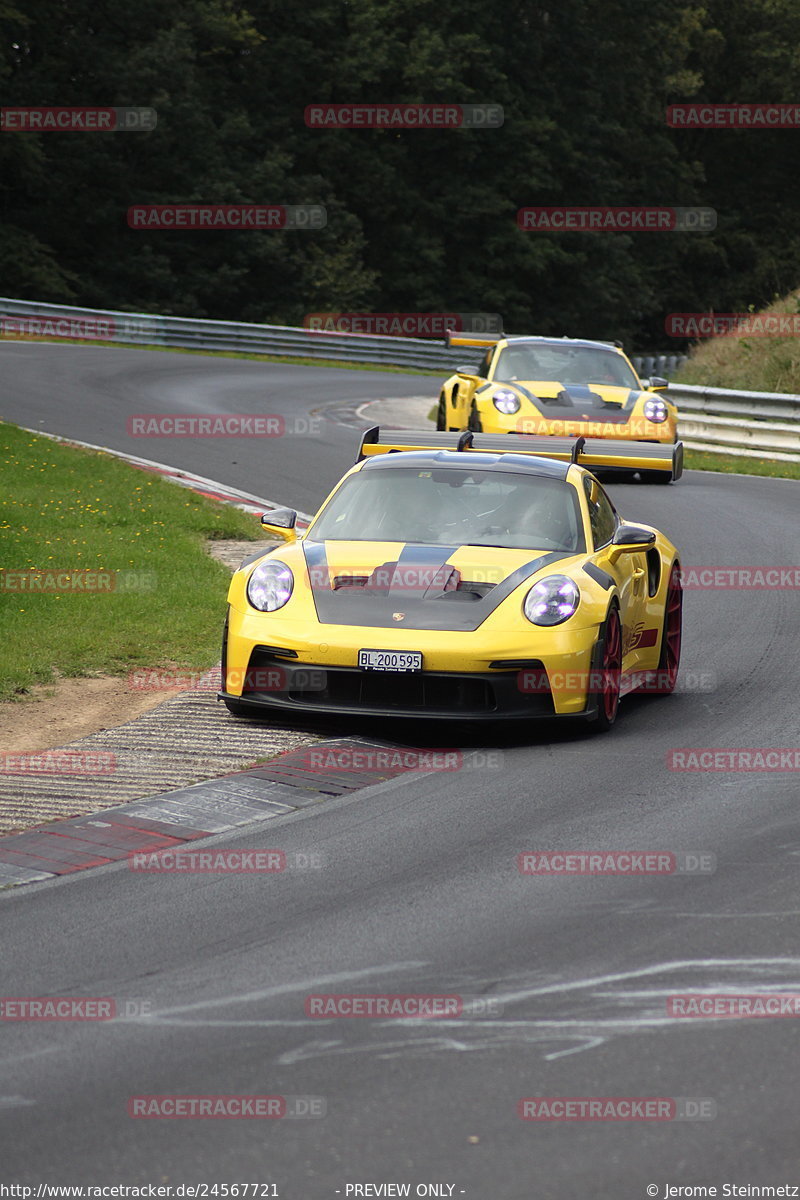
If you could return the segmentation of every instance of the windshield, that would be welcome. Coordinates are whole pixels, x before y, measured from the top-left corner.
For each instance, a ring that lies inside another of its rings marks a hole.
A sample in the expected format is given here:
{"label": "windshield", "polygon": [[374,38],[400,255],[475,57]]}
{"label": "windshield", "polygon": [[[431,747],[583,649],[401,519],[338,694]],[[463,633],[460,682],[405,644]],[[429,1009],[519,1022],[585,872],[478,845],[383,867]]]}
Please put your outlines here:
{"label": "windshield", "polygon": [[345,481],[308,531],[310,540],[398,541],[440,545],[461,544],[544,550],[582,551],[584,544],[578,502],[574,488],[562,480],[520,473],[472,470],[450,467],[429,469],[401,468],[363,470]]}
{"label": "windshield", "polygon": [[595,383],[639,389],[639,384],[633,372],[621,355],[611,350],[542,343],[534,345],[514,345],[503,348],[497,357],[493,377],[494,382],[519,380],[558,381],[566,385],[572,384],[583,385]]}

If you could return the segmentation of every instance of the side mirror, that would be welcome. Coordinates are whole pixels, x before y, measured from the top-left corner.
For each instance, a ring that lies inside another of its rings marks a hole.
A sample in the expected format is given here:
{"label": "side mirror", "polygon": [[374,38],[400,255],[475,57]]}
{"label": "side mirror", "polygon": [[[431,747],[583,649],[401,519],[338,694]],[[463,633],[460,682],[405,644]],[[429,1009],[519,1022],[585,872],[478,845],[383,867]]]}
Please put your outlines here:
{"label": "side mirror", "polygon": [[655,545],[656,535],[654,531],[636,525],[621,523],[617,528],[611,542],[608,553],[609,560],[613,563],[623,554],[644,551]]}
{"label": "side mirror", "polygon": [[286,508],[277,508],[261,515],[261,526],[285,542],[294,542],[297,538],[296,527],[297,511]]}
{"label": "side mirror", "polygon": [[661,377],[652,377],[646,381],[641,381],[646,385],[646,390],[654,392],[659,391],[666,391],[669,386],[669,381]]}

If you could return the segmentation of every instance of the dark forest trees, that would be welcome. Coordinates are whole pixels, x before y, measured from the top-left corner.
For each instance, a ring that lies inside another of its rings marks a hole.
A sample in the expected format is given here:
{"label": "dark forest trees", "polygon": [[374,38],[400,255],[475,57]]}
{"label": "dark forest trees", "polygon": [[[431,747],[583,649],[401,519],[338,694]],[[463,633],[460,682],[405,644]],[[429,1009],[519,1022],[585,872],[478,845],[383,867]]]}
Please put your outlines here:
{"label": "dark forest trees", "polygon": [[[800,13],[791,0],[708,0],[704,8],[677,0],[559,0],[559,4],[514,0],[494,10],[482,0],[317,0],[301,5],[249,0],[246,9],[223,0],[184,0],[177,6],[146,0],[135,6],[77,0],[0,0],[0,94],[4,105],[150,105],[158,110],[158,127],[150,133],[0,133],[0,294],[109,308],[297,324],[308,311],[500,311],[508,330],[623,338],[641,348],[665,347],[664,318],[669,311],[740,310],[795,287],[800,273],[800,196],[796,184],[800,131],[687,132],[666,127],[666,105],[688,101],[790,101],[800,95]],[[720,215],[714,234],[522,234],[514,218],[521,205],[709,205]],[[128,229],[125,213],[132,203],[324,203],[329,224],[318,232],[145,232]],[[303,123],[307,104],[363,101],[499,103],[506,123],[494,130],[315,130]]]}

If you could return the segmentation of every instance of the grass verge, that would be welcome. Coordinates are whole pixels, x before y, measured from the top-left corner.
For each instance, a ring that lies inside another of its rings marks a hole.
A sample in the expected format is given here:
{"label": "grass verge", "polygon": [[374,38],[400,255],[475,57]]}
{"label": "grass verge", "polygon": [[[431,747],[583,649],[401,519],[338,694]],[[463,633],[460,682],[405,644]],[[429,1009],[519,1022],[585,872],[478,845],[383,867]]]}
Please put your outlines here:
{"label": "grass verge", "polygon": [[692,346],[688,360],[674,377],[676,383],[692,384],[737,390],[797,394],[800,389],[800,339],[796,336],[758,336],[756,330],[770,327],[761,319],[767,317],[784,317],[794,324],[800,313],[800,289],[796,289],[758,312],[747,314],[752,319],[751,332],[742,336],[727,334],[706,339]]}
{"label": "grass verge", "polygon": [[[56,674],[69,677],[124,673],[135,668],[204,670],[217,660],[229,572],[203,550],[205,538],[263,539],[256,518],[149,475],[109,455],[65,445],[0,422],[0,610],[4,635],[0,642],[0,701],[24,694],[32,684],[52,682]],[[100,571],[102,590],[33,591],[11,573]]]}
{"label": "grass verge", "polygon": [[778,478],[800,479],[800,460],[796,463],[759,459],[685,449],[684,456],[684,467],[688,470],[737,473]]}

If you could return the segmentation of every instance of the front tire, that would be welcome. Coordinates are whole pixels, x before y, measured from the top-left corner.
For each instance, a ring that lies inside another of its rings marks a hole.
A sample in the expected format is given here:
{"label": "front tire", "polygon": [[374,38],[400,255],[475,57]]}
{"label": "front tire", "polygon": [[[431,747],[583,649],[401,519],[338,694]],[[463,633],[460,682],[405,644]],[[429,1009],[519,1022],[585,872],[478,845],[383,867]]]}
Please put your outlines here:
{"label": "front tire", "polygon": [[660,656],[655,691],[661,695],[671,694],[675,689],[680,662],[682,638],[682,603],[683,597],[679,564],[674,563],[671,572],[666,597]]}
{"label": "front tire", "polygon": [[467,426],[468,430],[474,433],[483,433],[481,420],[477,410],[474,406],[471,409]]}
{"label": "front tire", "polygon": [[440,396],[437,412],[436,427],[437,431],[446,431],[447,427],[446,408],[446,401],[444,393],[443,391]]}
{"label": "front tire", "polygon": [[619,611],[615,604],[610,608],[603,628],[602,641],[602,650],[599,667],[600,687],[592,694],[597,706],[597,716],[591,721],[596,732],[605,732],[611,729],[617,719],[620,697],[622,653],[622,628]]}

